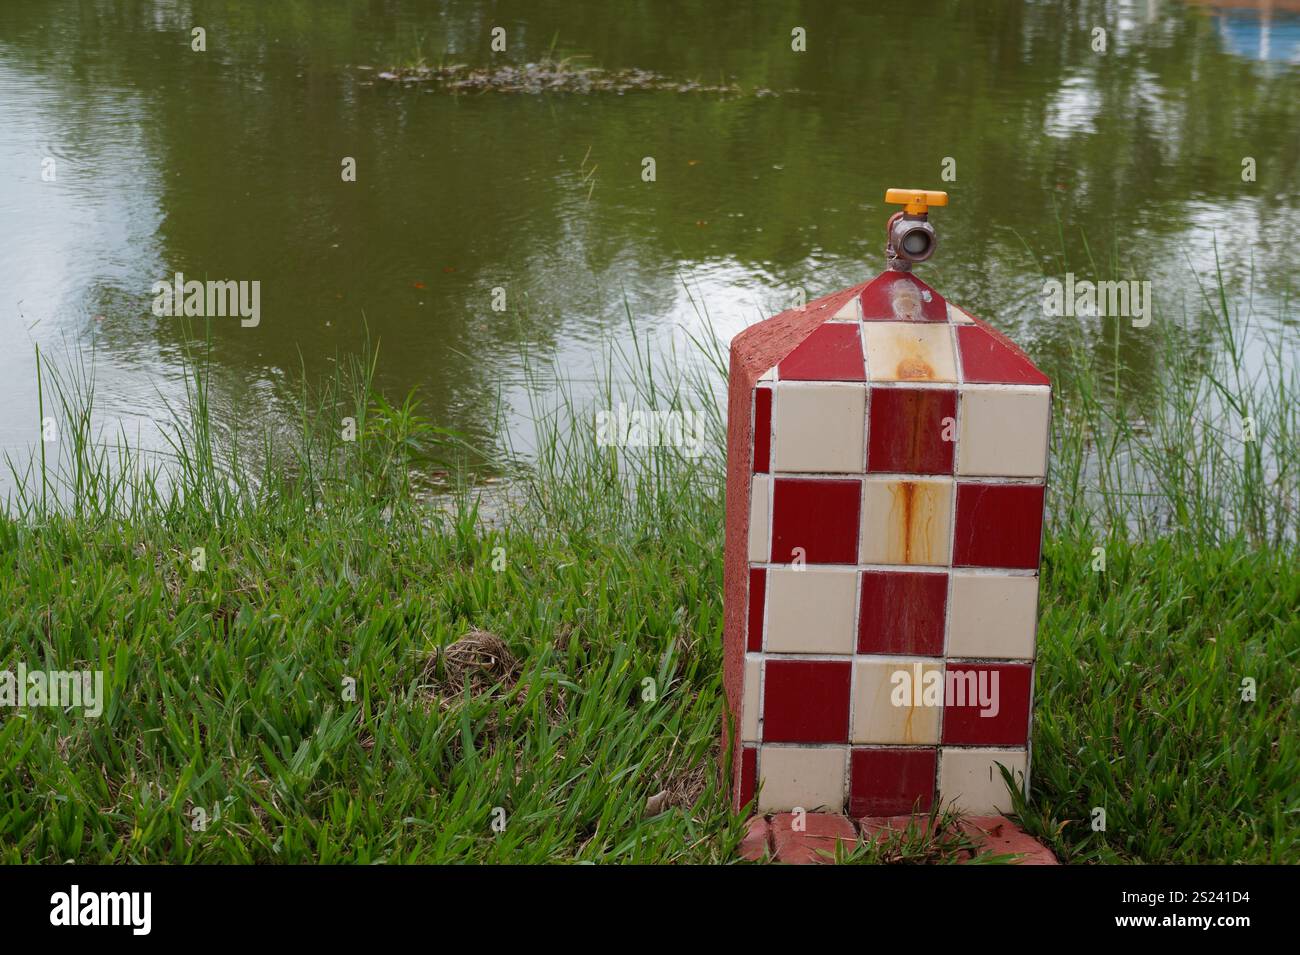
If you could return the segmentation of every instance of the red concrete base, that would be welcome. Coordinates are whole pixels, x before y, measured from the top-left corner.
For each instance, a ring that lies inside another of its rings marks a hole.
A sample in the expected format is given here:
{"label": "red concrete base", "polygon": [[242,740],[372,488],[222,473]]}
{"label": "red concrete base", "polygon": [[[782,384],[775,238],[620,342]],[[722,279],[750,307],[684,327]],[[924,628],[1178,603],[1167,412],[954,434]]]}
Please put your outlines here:
{"label": "red concrete base", "polygon": [[858,821],[864,842],[869,839],[876,843],[886,842],[894,833],[904,833],[910,825],[918,828],[928,837],[937,837],[933,819],[927,816],[914,816],[906,815],[865,817]]}
{"label": "red concrete base", "polygon": [[771,817],[755,816],[748,821],[748,831],[738,850],[741,857],[749,861],[758,861],[769,856],[780,862],[792,864],[816,864],[834,861],[838,844],[844,842],[844,852],[851,851],[857,845],[858,833],[851,819],[840,815],[824,813],[803,813],[801,828],[796,828],[795,814],[783,813]]}
{"label": "red concrete base", "polygon": [[[934,832],[930,818],[909,816],[869,817],[856,821],[837,814],[809,813],[804,816],[802,831],[794,829],[794,815],[786,813],[770,817],[756,816],[749,820],[747,834],[739,846],[739,856],[748,861],[759,861],[769,857],[777,861],[790,864],[814,864],[834,862],[838,843],[844,843],[844,852],[851,852],[861,839],[883,842],[913,824],[921,826],[927,835],[941,842],[957,833]],[[977,851],[954,846],[953,853],[963,861],[986,855],[1016,855],[1015,864],[1038,865],[1058,865],[1058,861],[1047,847],[1001,815],[960,818],[956,830],[976,845]]]}
{"label": "red concrete base", "polygon": [[1014,854],[1019,856],[1015,863],[1025,865],[1059,865],[1059,862],[1050,850],[1035,838],[1026,833],[1014,823],[1001,816],[984,816],[980,817],[966,817],[960,821],[959,826],[974,841],[981,846],[981,851],[998,855]]}
{"label": "red concrete base", "polygon": [[764,816],[756,816],[749,819],[747,824],[748,832],[739,845],[738,852],[741,858],[747,861],[759,861],[770,851],[771,845],[770,823]]}
{"label": "red concrete base", "polygon": [[[822,813],[807,813],[797,817],[792,814],[786,813],[774,816],[771,821],[772,840],[776,861],[792,864],[828,863],[835,860],[839,843],[844,842],[844,852],[851,852],[857,844],[857,832],[851,820],[841,815]],[[802,820],[802,830],[793,828],[798,817]]]}

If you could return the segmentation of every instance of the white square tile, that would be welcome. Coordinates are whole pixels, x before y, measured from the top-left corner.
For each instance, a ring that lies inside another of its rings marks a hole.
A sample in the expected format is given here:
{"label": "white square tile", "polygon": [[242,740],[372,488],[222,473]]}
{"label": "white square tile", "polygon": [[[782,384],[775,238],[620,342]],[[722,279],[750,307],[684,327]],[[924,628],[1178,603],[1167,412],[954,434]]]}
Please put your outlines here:
{"label": "white square tile", "polygon": [[866,338],[867,361],[870,378],[874,381],[956,382],[956,363],[951,329],[947,323],[895,322],[866,322],[863,327]]}
{"label": "white square tile", "polygon": [[855,661],[851,742],[887,744],[933,744],[939,742],[940,718],[943,711],[943,666],[933,661],[897,658],[869,658]]}
{"label": "white square tile", "polygon": [[1032,659],[1034,655],[1038,588],[1038,576],[1014,576],[953,571],[949,603],[949,629],[947,654],[952,657],[1007,659]]}
{"label": "white square tile", "polygon": [[750,562],[766,562],[770,556],[769,541],[770,534],[769,505],[771,480],[767,474],[753,475],[751,484],[749,534],[748,535],[748,553]]}
{"label": "white square tile", "polygon": [[918,565],[942,566],[950,563],[953,481],[949,479],[925,479],[901,480],[870,477],[864,481],[860,542],[860,562],[874,564]]}
{"label": "white square tile", "polygon": [[761,657],[756,655],[746,656],[744,672],[744,682],[742,706],[742,742],[756,742],[760,740],[761,669],[762,669]]}
{"label": "white square tile", "polygon": [[765,649],[770,653],[807,653],[852,654],[855,646],[855,611],[857,596],[857,574],[855,570],[832,569],[807,566],[802,570],[772,568],[767,572],[768,590],[766,599],[767,629]]}
{"label": "white square tile", "polygon": [[943,748],[940,755],[939,780],[939,797],[943,808],[947,809],[952,803],[958,810],[977,815],[1004,814],[1012,810],[1012,801],[997,764],[1001,763],[1014,772],[1017,784],[1022,785],[1027,762],[1027,752],[1022,750],[964,749]]}
{"label": "white square tile", "polygon": [[774,365],[761,375],[757,380],[760,381],[775,381],[777,377],[777,370],[775,365]]}
{"label": "white square tile", "polygon": [[760,748],[758,773],[759,781],[758,812],[790,811],[797,806],[810,811],[821,809],[832,812],[842,812],[845,804],[848,747],[764,746]]}
{"label": "white square tile", "polygon": [[1046,470],[1049,425],[1050,391],[1046,388],[1004,389],[962,389],[960,415],[961,425],[958,446],[958,475],[1022,477],[1044,477]]}
{"label": "white square tile", "polygon": [[948,305],[948,315],[949,321],[955,324],[975,324],[974,319],[965,311],[949,302]]}
{"label": "white square tile", "polygon": [[857,321],[861,319],[860,300],[860,293],[854,295],[842,306],[838,309],[831,319],[833,321]]}
{"label": "white square tile", "polygon": [[866,413],[866,387],[854,384],[823,384],[779,383],[775,388],[773,415],[774,419],[773,447],[776,470],[787,472],[838,472],[861,473],[864,468]]}

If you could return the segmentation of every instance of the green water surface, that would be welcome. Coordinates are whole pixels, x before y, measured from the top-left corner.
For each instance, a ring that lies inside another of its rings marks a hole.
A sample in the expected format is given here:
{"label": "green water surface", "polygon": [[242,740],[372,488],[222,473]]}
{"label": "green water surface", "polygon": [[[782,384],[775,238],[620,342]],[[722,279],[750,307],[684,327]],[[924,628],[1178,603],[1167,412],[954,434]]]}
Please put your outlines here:
{"label": "green water surface", "polygon": [[[581,384],[594,376],[601,339],[627,337],[629,311],[655,349],[682,342],[703,325],[694,297],[724,337],[787,306],[800,287],[811,298],[866,279],[882,267],[883,190],[890,184],[948,189],[952,205],[934,214],[942,246],[920,274],[953,300],[1011,333],[1056,377],[1070,375],[1067,343],[1078,337],[1120,365],[1123,387],[1140,392],[1161,375],[1155,336],[1120,320],[1043,316],[1043,277],[1121,275],[1151,282],[1159,321],[1180,317],[1219,257],[1229,282],[1263,327],[1296,342],[1288,298],[1296,276],[1300,155],[1300,15],[1157,0],[912,0],[908,3],[666,2],[331,0],[2,0],[0,29],[0,449],[21,458],[39,435],[34,345],[57,358],[94,354],[100,424],[152,446],[165,399],[180,393],[181,321],[152,314],[152,283],[174,276],[260,281],[260,324],[220,318],[211,328],[216,411],[245,430],[285,423],[300,368],[315,376],[371,335],[381,341],[379,384],[395,396],[417,386],[433,419],[495,447],[498,400],[522,434],[523,349],[555,362]],[[550,60],[738,88],[729,94],[665,91],[452,95],[431,85],[384,82],[379,71],[422,61],[488,67]],[[343,157],[357,161],[357,182],[342,181]],[[506,52],[490,49],[495,26],[506,30]],[[193,27],[206,30],[206,52],[191,49]],[[791,50],[794,28],[806,31],[806,52]],[[492,310],[492,289],[505,289],[506,311]],[[642,180],[644,158],[655,159],[656,181]]]}

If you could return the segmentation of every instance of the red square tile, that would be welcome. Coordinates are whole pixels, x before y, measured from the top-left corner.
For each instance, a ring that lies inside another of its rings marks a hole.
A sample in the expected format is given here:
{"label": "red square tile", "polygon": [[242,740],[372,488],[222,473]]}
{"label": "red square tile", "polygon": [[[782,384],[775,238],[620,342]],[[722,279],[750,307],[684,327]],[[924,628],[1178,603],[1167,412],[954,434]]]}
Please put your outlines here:
{"label": "red square tile", "polygon": [[964,381],[975,383],[1003,383],[1045,385],[1050,383],[1049,379],[1037,369],[1023,352],[1002,334],[987,325],[959,325],[957,332]]}
{"label": "red square tile", "polygon": [[768,473],[770,465],[772,400],[773,394],[772,388],[760,387],[755,390],[754,397],[753,471],[757,473]]}
{"label": "red square tile", "polygon": [[751,568],[749,578],[749,596],[747,648],[750,652],[758,652],[762,650],[762,644],[766,586],[766,571],[762,568]]}
{"label": "red square tile", "polygon": [[865,381],[865,366],[858,323],[832,323],[828,322],[820,326],[777,365],[780,380],[812,380]]}
{"label": "red square tile", "polygon": [[854,749],[851,754],[849,813],[852,817],[891,815],[918,812],[927,813],[932,805],[936,784],[937,748],[891,748],[882,749]]}
{"label": "red square tile", "polygon": [[859,520],[862,492],[860,481],[851,480],[777,479],[775,483],[771,559],[775,563],[791,563],[795,548],[803,548],[805,562],[851,564],[857,561]]}
{"label": "red square tile", "polygon": [[972,566],[1023,569],[1036,569],[1039,564],[1045,488],[1041,485],[1009,485],[958,483],[957,518],[953,560],[954,566]]}
{"label": "red square tile", "polygon": [[956,391],[950,389],[872,388],[870,397],[868,434],[869,442],[867,471],[877,473],[952,474],[956,433]]}
{"label": "red square tile", "polygon": [[1029,731],[1029,712],[1032,669],[1029,664],[966,664],[949,662],[945,672],[946,690],[942,739],[945,744],[974,745],[1026,745]]}
{"label": "red square tile", "polygon": [[858,653],[940,656],[943,650],[948,573],[892,572],[865,571],[862,576],[858,634]]}
{"label": "red square tile", "polygon": [[769,660],[765,663],[763,713],[763,742],[844,743],[848,741],[851,674],[852,664],[848,661]]}
{"label": "red square tile", "polygon": [[757,779],[757,746],[749,746],[742,749],[741,762],[740,784],[736,809],[747,805],[754,799]]}
{"label": "red square tile", "polygon": [[947,322],[947,305],[945,299],[937,292],[912,274],[887,270],[871,282],[863,291],[860,297],[860,303],[864,320],[911,321],[924,321]]}

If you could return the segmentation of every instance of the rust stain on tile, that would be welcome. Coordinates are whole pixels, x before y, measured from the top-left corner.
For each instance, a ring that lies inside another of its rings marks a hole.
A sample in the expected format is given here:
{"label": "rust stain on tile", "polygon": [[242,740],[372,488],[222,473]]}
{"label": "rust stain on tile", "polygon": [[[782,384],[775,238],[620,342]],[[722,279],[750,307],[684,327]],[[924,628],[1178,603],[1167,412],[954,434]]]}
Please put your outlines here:
{"label": "rust stain on tile", "polygon": [[923,487],[915,482],[895,482],[890,487],[892,502],[889,526],[890,539],[889,544],[891,553],[900,555],[903,563],[928,562],[932,560],[931,542],[936,503],[934,491],[929,487]]}
{"label": "rust stain on tile", "polygon": [[904,460],[911,462],[917,461],[921,458],[923,450],[927,447],[928,441],[933,425],[927,413],[916,413],[911,416],[910,427],[906,436],[907,444],[905,449],[906,455]]}
{"label": "rust stain on tile", "polygon": [[900,360],[897,365],[895,373],[897,378],[903,380],[932,380],[935,376],[934,370],[930,364],[917,355],[909,355]]}
{"label": "rust stain on tile", "polygon": [[912,527],[915,508],[916,484],[909,482],[898,485],[898,494],[901,498],[902,510],[901,539],[904,561],[910,564],[911,560],[912,538]]}
{"label": "rust stain on tile", "polygon": [[[895,365],[894,376],[896,380],[933,380],[936,376],[936,372],[929,360],[927,338],[903,325],[896,325],[889,329],[887,342],[881,342],[887,349]],[[920,315],[918,298],[917,321]]]}

